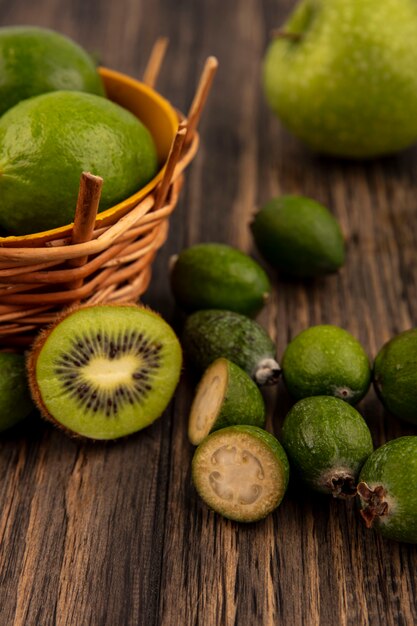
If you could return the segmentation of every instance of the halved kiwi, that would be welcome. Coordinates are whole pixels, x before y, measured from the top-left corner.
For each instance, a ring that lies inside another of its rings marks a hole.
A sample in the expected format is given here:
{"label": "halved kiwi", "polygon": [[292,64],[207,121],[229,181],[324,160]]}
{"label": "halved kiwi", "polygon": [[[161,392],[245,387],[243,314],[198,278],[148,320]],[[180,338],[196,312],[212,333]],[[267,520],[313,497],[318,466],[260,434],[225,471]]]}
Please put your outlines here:
{"label": "halved kiwi", "polygon": [[135,305],[109,305],[85,306],[65,312],[52,327],[41,333],[34,344],[28,360],[30,386],[33,398],[44,416],[71,434],[99,440],[115,439],[137,431],[151,424],[165,409],[173,394],[179,379],[182,361],[181,347],[173,330],[158,314],[146,308]]}
{"label": "halved kiwi", "polygon": [[189,418],[188,433],[189,439],[192,444],[197,445],[211,432],[228,426],[243,424],[258,426],[262,428],[265,424],[265,406],[261,392],[255,382],[239,367],[225,358],[219,358],[210,365],[205,372],[199,384],[192,404]]}

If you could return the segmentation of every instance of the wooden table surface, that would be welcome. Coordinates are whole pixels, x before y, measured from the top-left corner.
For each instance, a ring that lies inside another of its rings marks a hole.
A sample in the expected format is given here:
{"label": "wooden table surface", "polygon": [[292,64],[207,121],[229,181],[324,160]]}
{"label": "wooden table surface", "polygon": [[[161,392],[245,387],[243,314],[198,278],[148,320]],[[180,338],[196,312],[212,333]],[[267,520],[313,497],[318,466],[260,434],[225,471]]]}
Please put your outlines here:
{"label": "wooden table surface", "polygon": [[[209,511],[197,496],[189,477],[193,447],[187,442],[186,429],[193,384],[186,370],[174,400],[161,419],[145,431],[114,444],[77,443],[37,419],[1,436],[0,449],[0,626],[226,626],[409,625],[417,624],[417,547],[385,541],[363,527],[356,506],[291,489],[280,507],[264,521],[246,526],[227,521]],[[153,280],[144,300],[175,325],[178,319],[168,287],[167,264],[170,255],[197,241],[225,241],[257,256],[247,225],[257,205],[282,192],[303,193],[327,204],[340,221],[348,242],[347,263],[339,274],[309,282],[285,282],[273,273],[274,297],[258,319],[277,341],[279,358],[292,337],[307,326],[320,323],[338,324],[352,332],[363,344],[371,358],[391,335],[417,324],[417,199],[416,188],[417,148],[397,156],[364,164],[314,157],[283,130],[266,108],[260,87],[260,64],[271,29],[281,24],[294,0],[178,0],[99,0],[64,2],[57,0],[0,0],[0,25],[25,23],[51,27],[73,37],[97,56],[104,65],[141,77],[153,42],[160,35],[170,36],[170,46],[157,88],[179,108],[187,111],[205,58],[214,53],[221,63],[201,124],[201,150],[188,172],[181,200],[172,217],[169,239],[155,261]],[[417,431],[385,414],[372,390],[360,406],[373,432],[375,444]],[[282,384],[267,391],[268,428],[279,436],[282,419],[290,403]]]}

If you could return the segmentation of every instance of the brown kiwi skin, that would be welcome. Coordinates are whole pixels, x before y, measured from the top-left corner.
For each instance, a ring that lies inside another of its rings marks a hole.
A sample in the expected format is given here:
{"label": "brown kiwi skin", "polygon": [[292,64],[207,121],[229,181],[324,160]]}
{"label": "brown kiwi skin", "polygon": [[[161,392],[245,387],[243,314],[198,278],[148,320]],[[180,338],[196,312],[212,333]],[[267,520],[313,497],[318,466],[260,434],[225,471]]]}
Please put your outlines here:
{"label": "brown kiwi skin", "polygon": [[[94,442],[94,438],[89,437],[85,437],[67,428],[55,419],[48,411],[42,399],[36,379],[36,367],[38,356],[49,335],[62,321],[73,313],[81,309],[95,308],[97,306],[104,307],[135,307],[140,309],[147,310],[158,316],[160,315],[149,307],[131,302],[125,302],[112,304],[108,303],[92,304],[72,305],[64,309],[57,315],[52,323],[41,330],[35,339],[26,357],[26,366],[28,377],[29,387],[32,398],[42,417],[47,421],[53,424],[73,439]],[[119,441],[131,435],[124,435],[126,436],[107,440],[98,440],[102,443]]]}

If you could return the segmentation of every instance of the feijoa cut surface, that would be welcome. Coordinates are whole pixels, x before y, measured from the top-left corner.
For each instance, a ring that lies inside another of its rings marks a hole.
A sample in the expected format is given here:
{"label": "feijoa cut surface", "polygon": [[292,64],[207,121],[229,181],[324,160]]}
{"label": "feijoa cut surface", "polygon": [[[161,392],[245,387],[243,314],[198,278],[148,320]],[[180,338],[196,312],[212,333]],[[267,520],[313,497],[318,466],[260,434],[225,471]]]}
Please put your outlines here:
{"label": "feijoa cut surface", "polygon": [[6,352],[0,352],[0,432],[10,428],[29,415],[34,408],[30,395],[29,388],[25,366],[25,359],[22,354]]}
{"label": "feijoa cut surface", "polygon": [[373,450],[372,437],[366,422],[357,410],[342,400],[328,396],[316,396],[299,400],[291,409],[284,420],[282,435],[282,442],[292,466],[304,482],[312,489],[341,498],[351,497],[355,495],[358,476],[362,466]]}
{"label": "feijoa cut surface", "polygon": [[348,331],[333,325],[317,325],[309,328],[298,334],[288,345],[283,356],[282,363],[283,374],[285,383],[291,395],[296,399],[312,396],[323,395],[335,396],[355,405],[367,392],[370,384],[371,376],[371,370],[368,358],[361,344]]}
{"label": "feijoa cut surface", "polygon": [[417,436],[404,436],[388,442],[373,452],[365,463],[360,473],[358,488],[358,494],[361,510],[361,514],[368,528],[373,528],[386,538],[409,543],[417,543]]}
{"label": "feijoa cut surface", "polygon": [[134,305],[98,305],[84,307],[64,313],[54,326],[42,334],[35,343],[29,361],[29,368],[32,394],[44,416],[63,428],[68,433],[94,439],[115,439],[137,431],[149,425],[162,414],[173,394],[179,379],[182,358],[180,345],[174,331],[160,316],[151,310]]}
{"label": "feijoa cut surface", "polygon": [[394,337],[381,348],[374,362],[374,385],[377,393],[387,410],[397,417],[417,425],[417,327],[401,333]]}
{"label": "feijoa cut surface", "polygon": [[197,491],[206,504],[215,511],[230,519],[241,522],[253,522],[264,518],[280,504],[287,488],[289,476],[289,465],[284,449],[274,436],[257,426],[231,426],[214,432],[204,439],[195,451],[192,463],[192,478]]}
{"label": "feijoa cut surface", "polygon": [[334,272],[343,265],[345,257],[345,249],[343,236],[339,225],[337,221],[326,207],[310,198],[292,195],[287,195],[272,199],[259,210],[250,226],[257,246],[260,252],[271,265],[285,274],[300,277],[309,277]]}
{"label": "feijoa cut surface", "polygon": [[244,370],[259,384],[273,384],[278,380],[281,370],[275,359],[276,348],[272,340],[262,326],[255,321],[243,315],[230,311],[210,309],[195,312],[188,317],[185,324],[182,340],[183,347],[191,362],[200,370],[204,370],[217,358],[223,357],[235,363]]}
{"label": "feijoa cut surface", "polygon": [[205,372],[199,384],[191,407],[188,430],[189,439],[194,445],[198,445],[210,432],[233,425],[245,424],[257,426],[262,428],[265,424],[265,405],[259,389],[253,380],[240,367],[224,358],[219,358],[210,365]]}
{"label": "feijoa cut surface", "polygon": [[269,280],[265,272],[258,263],[246,254],[239,250],[230,246],[218,243],[202,243],[183,250],[176,259],[171,272],[171,288],[176,301],[179,306],[189,312],[202,309],[225,309],[251,316],[256,314],[264,305],[270,293],[270,285]]}

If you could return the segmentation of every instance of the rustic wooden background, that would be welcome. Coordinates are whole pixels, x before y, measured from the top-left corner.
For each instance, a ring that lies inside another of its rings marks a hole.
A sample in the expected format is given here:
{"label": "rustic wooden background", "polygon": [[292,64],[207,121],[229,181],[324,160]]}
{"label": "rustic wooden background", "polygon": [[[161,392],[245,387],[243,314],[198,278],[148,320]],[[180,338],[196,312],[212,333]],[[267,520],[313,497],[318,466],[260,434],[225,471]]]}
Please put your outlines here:
{"label": "rustic wooden background", "polygon": [[[417,548],[385,541],[364,528],[353,503],[347,504],[291,489],[280,508],[261,523],[244,526],[224,520],[207,509],[197,497],[189,476],[193,450],[186,438],[187,415],[192,395],[192,382],[186,371],[175,398],[162,418],[147,430],[116,444],[76,443],[36,418],[0,437],[0,626],[226,626],[409,625],[417,624]],[[210,53],[219,57],[220,67],[201,126],[202,142],[200,153],[190,169],[180,203],[171,221],[170,238],[155,262],[153,282],[145,300],[175,325],[178,321],[168,287],[167,264],[170,255],[197,241],[224,241],[256,255],[247,225],[256,206],[280,192],[304,193],[323,202],[336,213],[348,240],[347,264],[338,275],[311,282],[285,282],[271,272],[275,296],[259,318],[276,339],[280,357],[289,339],[309,325],[320,323],[340,324],[360,339],[372,358],[389,336],[417,324],[417,201],[416,188],[417,148],[395,157],[363,164],[314,157],[284,131],[267,110],[260,89],[260,65],[271,28],[281,24],[295,0],[123,0],[118,1],[0,0],[0,25],[24,23],[48,26],[71,36],[111,67],[140,77],[153,42],[158,35],[169,35],[171,45],[157,86],[182,111],[188,108],[204,60]],[[360,406],[372,429],[376,446],[393,437],[417,432],[385,414],[372,391]],[[269,428],[278,434],[289,400],[282,385],[266,394],[269,411]]]}

